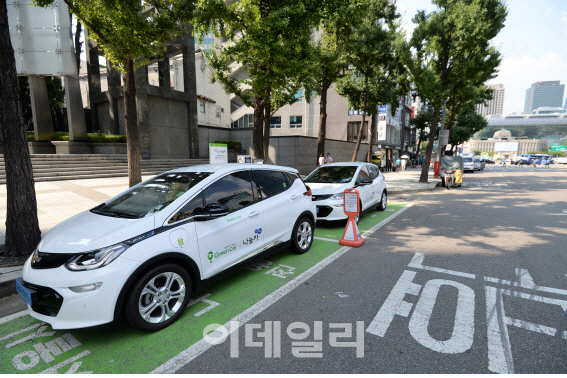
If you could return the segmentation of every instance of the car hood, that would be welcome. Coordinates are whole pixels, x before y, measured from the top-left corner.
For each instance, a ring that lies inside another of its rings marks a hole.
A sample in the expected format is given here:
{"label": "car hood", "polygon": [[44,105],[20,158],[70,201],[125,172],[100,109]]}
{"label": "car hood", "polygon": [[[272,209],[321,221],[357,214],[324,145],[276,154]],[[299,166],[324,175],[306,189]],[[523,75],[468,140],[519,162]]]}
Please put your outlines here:
{"label": "car hood", "polygon": [[41,252],[54,253],[78,253],[90,251],[116,244],[154,229],[154,216],[137,219],[131,219],[105,216],[96,214],[89,211],[85,211],[64,221],[53,228],[43,237],[38,248]]}
{"label": "car hood", "polygon": [[312,194],[316,195],[320,195],[340,193],[346,189],[352,187],[351,183],[344,184],[340,183],[305,183],[312,189]]}

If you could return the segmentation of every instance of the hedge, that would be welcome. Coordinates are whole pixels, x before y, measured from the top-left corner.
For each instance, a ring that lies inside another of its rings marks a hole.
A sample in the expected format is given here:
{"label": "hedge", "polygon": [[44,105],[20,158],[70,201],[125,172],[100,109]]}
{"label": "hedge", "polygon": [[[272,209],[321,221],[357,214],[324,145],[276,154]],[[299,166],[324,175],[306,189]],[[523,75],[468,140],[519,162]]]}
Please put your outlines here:
{"label": "hedge", "polygon": [[232,140],[218,140],[213,143],[216,143],[227,144],[227,148],[230,149],[242,150],[241,142]]}
{"label": "hedge", "polygon": [[[99,135],[96,133],[88,133],[88,142],[95,143],[126,143],[126,135],[109,134],[105,134]],[[70,141],[69,132],[55,132],[52,141]],[[30,142],[35,142],[35,136],[33,131],[26,131],[27,141]]]}

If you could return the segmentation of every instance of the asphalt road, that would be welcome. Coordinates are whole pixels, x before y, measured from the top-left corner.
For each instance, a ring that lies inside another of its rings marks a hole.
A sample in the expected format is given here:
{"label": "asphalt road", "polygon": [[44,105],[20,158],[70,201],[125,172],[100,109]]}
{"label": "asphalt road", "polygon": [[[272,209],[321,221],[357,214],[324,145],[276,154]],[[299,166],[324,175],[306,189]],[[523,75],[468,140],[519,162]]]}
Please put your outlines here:
{"label": "asphalt road", "polygon": [[[184,373],[510,373],[567,373],[567,264],[564,247],[567,236],[567,170],[521,167],[507,168],[489,167],[482,172],[466,173],[463,187],[398,197],[399,202],[413,202],[412,206],[368,237],[362,247],[349,250],[337,259],[244,324],[221,344],[195,349],[170,362],[168,368]],[[345,323],[352,328],[352,337],[335,338],[345,332]],[[265,337],[270,328],[281,330],[279,337]]]}

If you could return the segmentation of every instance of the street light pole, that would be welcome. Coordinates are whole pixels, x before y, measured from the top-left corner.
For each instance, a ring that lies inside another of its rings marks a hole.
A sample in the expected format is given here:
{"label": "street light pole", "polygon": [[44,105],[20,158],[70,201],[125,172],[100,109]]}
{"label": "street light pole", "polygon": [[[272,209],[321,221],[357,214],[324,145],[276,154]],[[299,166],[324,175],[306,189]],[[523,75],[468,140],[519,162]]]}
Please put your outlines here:
{"label": "street light pole", "polygon": [[441,157],[441,151],[443,139],[445,122],[446,108],[446,98],[444,101],[443,108],[443,112],[441,125],[439,137],[438,146],[438,157],[437,161],[439,161],[440,163]]}

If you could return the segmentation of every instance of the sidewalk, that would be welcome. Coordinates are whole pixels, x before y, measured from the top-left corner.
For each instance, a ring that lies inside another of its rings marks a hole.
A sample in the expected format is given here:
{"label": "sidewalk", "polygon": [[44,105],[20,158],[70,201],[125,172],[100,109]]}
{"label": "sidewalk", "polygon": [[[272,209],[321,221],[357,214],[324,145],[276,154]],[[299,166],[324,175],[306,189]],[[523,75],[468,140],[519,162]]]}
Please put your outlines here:
{"label": "sidewalk", "polygon": [[[89,209],[120,193],[128,188],[128,177],[117,177],[115,178],[70,180],[66,181],[40,182],[35,184],[38,209],[38,216],[41,230],[43,235],[59,223],[72,216]],[[390,196],[405,193],[428,191],[433,190],[439,179],[433,179],[433,171],[430,169],[429,183],[425,184],[419,183],[420,168],[410,168],[404,172],[385,172],[386,184]],[[12,281],[21,276],[21,265],[16,269],[11,267],[22,263],[17,259],[0,258],[0,298],[12,294],[15,289]],[[6,208],[6,185],[0,185],[0,244],[4,244],[5,236]],[[143,176],[144,181],[152,176]]]}

